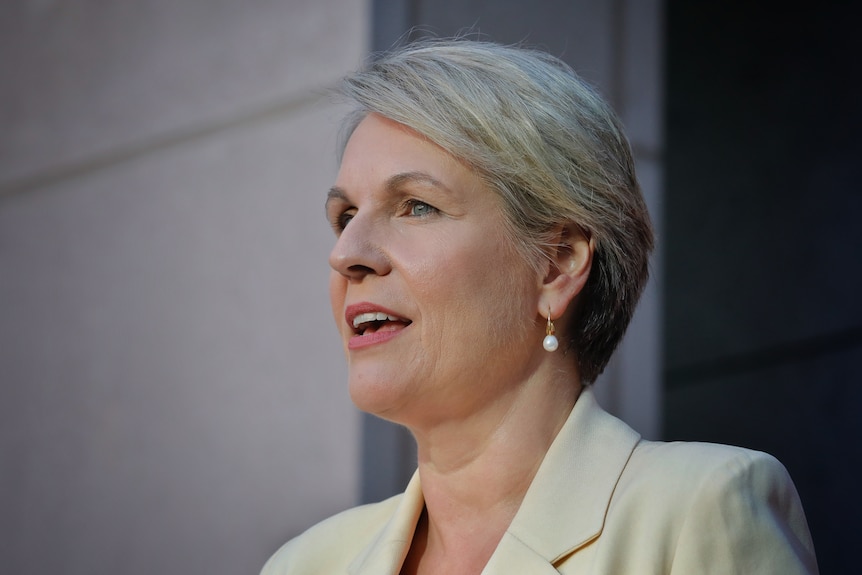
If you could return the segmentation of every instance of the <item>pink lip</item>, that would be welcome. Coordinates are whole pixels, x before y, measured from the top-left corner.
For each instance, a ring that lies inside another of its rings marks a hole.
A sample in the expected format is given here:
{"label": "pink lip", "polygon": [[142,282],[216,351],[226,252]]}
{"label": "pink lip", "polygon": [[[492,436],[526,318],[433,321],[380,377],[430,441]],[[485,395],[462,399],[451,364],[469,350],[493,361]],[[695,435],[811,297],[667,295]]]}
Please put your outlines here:
{"label": "pink lip", "polygon": [[[401,334],[409,325],[409,324],[403,328],[392,331],[388,330],[380,331],[366,335],[361,335],[355,334],[348,340],[348,349],[353,350],[362,348],[386,342]],[[347,307],[345,311],[345,320],[352,331],[353,321],[359,314],[374,312],[379,312],[401,318],[404,316],[394,311],[370,302],[361,302]]]}

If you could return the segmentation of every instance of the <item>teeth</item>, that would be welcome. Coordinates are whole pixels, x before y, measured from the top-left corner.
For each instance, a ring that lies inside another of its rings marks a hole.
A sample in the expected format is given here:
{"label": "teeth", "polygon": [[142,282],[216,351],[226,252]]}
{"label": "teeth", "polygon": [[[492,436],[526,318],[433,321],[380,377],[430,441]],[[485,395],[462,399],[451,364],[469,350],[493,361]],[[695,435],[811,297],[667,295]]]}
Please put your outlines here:
{"label": "teeth", "polygon": [[380,312],[370,312],[366,313],[360,314],[354,318],[353,323],[354,328],[358,328],[361,324],[376,321],[401,321],[398,317],[393,316]]}

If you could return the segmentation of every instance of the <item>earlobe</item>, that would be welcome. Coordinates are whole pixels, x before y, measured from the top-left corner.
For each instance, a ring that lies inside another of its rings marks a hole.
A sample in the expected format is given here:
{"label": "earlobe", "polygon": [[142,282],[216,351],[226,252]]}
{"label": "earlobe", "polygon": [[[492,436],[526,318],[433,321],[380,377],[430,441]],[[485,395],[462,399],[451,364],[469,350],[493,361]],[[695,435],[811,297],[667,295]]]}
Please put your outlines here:
{"label": "earlobe", "polygon": [[595,245],[594,239],[573,223],[560,228],[557,245],[551,253],[549,271],[543,282],[538,311],[540,315],[547,315],[549,310],[554,319],[562,316],[571,303],[582,290],[589,276]]}

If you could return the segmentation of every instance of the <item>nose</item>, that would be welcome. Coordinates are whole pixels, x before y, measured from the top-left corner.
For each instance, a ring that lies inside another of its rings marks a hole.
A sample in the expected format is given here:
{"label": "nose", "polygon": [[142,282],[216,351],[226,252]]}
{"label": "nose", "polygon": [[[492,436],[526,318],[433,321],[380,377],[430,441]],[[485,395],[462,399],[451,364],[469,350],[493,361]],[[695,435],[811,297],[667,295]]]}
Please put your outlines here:
{"label": "nose", "polygon": [[380,276],[388,274],[391,269],[390,261],[385,250],[385,243],[380,226],[376,226],[370,217],[364,217],[361,213],[357,213],[346,226],[339,236],[329,256],[329,261],[331,268],[346,278],[351,280],[358,281],[370,275],[376,275]]}

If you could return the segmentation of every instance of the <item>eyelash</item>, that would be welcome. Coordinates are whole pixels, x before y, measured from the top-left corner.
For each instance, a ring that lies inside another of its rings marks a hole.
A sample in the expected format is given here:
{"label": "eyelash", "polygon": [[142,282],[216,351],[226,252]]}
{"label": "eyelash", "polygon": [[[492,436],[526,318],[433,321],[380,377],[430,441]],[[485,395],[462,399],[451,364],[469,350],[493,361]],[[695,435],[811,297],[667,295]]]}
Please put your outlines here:
{"label": "eyelash", "polygon": [[349,222],[354,216],[353,212],[349,211],[345,211],[341,213],[336,215],[332,220],[332,226],[336,233],[336,234],[340,234],[346,227]]}

